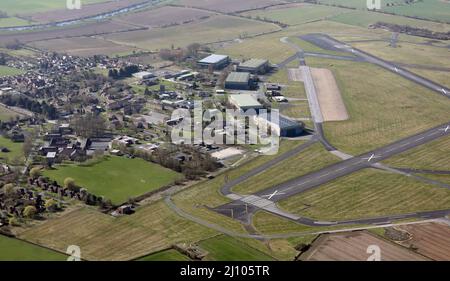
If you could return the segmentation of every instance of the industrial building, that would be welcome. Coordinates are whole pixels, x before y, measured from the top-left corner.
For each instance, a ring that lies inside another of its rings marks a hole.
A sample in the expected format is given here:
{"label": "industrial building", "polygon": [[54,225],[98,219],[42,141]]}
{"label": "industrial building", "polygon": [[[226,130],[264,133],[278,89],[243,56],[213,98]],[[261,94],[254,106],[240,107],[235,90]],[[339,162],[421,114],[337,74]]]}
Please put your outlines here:
{"label": "industrial building", "polygon": [[240,110],[244,112],[245,111],[249,109],[253,109],[257,112],[265,107],[255,98],[250,94],[235,94],[233,95],[229,95],[229,101],[235,108]]}
{"label": "industrial building", "polygon": [[278,122],[272,122],[271,117],[270,119],[271,114],[269,112],[266,116],[262,115],[255,116],[255,120],[258,125],[262,126],[264,122],[264,126],[269,126],[281,137],[298,137],[303,133],[304,129],[304,123],[294,121],[283,116],[279,114],[279,118]]}
{"label": "industrial building", "polygon": [[212,54],[212,55],[206,57],[198,61],[197,64],[200,67],[204,68],[208,68],[212,67],[214,69],[221,69],[228,65],[230,63],[230,59],[229,56],[225,55]]}
{"label": "industrial building", "polygon": [[260,59],[251,59],[244,62],[240,63],[236,70],[239,72],[248,72],[252,74],[264,74],[268,72],[270,68],[269,66],[269,62],[268,60]]}
{"label": "industrial building", "polygon": [[152,78],[156,77],[153,73],[145,71],[141,71],[143,72],[134,73],[133,76],[133,77],[143,80]]}
{"label": "industrial building", "polygon": [[252,87],[252,83],[250,75],[250,73],[246,72],[231,72],[228,76],[225,81],[225,88],[227,89],[242,90],[250,90]]}

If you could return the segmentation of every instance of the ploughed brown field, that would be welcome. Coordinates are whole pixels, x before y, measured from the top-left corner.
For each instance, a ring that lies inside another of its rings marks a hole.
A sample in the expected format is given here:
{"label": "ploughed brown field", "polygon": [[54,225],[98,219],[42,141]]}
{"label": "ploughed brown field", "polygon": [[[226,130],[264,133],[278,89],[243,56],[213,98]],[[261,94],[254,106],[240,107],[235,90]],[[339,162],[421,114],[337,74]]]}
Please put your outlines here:
{"label": "ploughed brown field", "polygon": [[415,248],[417,252],[434,260],[445,261],[450,260],[450,226],[443,223],[425,223],[421,224],[406,225],[398,227],[402,230],[407,231],[411,235],[411,239],[401,243],[405,246]]}
{"label": "ploughed brown field", "polygon": [[366,231],[357,231],[355,232],[351,232],[332,234],[326,234],[319,236],[312,245],[311,248],[300,256],[300,260],[313,261],[366,261],[373,254],[370,250],[368,254],[368,246],[375,245],[380,248],[380,257],[381,261],[419,261],[428,260],[426,257],[419,255],[408,249],[378,237]]}
{"label": "ploughed brown field", "polygon": [[72,20],[76,19],[89,17],[121,9],[130,6],[137,4],[148,2],[148,0],[123,0],[119,1],[107,1],[109,2],[91,4],[82,6],[82,9],[75,9],[71,10],[67,9],[61,9],[31,14],[25,14],[20,16],[35,22],[41,23],[58,22]]}
{"label": "ploughed brown field", "polygon": [[203,19],[209,17],[214,14],[214,13],[197,9],[166,6],[161,8],[146,10],[141,12],[137,12],[118,17],[114,20],[121,22],[124,22],[141,26],[150,27],[161,27],[165,26],[185,23],[194,21],[199,19]]}
{"label": "ploughed brown field", "polygon": [[221,0],[181,0],[175,3],[178,4],[193,7],[200,7],[205,9],[223,12],[234,12],[245,11],[254,9],[258,9],[275,5],[288,3],[280,0],[229,0],[225,1]]}

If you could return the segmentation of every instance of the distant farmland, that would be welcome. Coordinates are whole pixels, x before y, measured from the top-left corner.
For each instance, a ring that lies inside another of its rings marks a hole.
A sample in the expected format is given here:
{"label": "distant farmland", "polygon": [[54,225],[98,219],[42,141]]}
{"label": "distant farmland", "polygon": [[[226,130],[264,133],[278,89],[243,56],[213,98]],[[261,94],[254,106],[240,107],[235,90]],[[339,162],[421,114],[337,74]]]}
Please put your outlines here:
{"label": "distant farmland", "polygon": [[184,23],[206,18],[215,14],[213,13],[197,9],[186,8],[166,6],[156,9],[152,9],[129,14],[119,17],[117,17],[113,20],[118,21],[125,23],[130,23],[143,26],[159,27],[164,26]]}
{"label": "distant farmland", "polygon": [[254,9],[258,9],[270,6],[279,4],[286,3],[285,1],[277,0],[244,0],[246,1],[238,0],[229,0],[225,1],[221,0],[179,0],[175,3],[177,4],[190,7],[197,7],[205,9],[218,11],[225,12],[235,12],[249,10]]}
{"label": "distant farmland", "polygon": [[133,45],[139,48],[151,50],[174,47],[184,47],[192,43],[208,43],[231,40],[241,37],[250,36],[273,31],[279,30],[279,27],[273,24],[266,23],[234,17],[221,15],[212,17],[205,20],[196,22],[189,24],[165,28],[158,28],[146,30],[112,34],[103,36],[105,39],[120,44],[126,44]]}

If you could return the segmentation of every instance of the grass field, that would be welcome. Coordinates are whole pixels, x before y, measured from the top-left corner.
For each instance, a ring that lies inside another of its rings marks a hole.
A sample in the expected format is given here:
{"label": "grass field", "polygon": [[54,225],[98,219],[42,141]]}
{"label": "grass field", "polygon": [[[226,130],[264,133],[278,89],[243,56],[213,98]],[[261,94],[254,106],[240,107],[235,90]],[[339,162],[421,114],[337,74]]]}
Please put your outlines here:
{"label": "grass field", "polygon": [[422,145],[406,152],[395,156],[384,161],[384,163],[389,165],[393,167],[408,168],[420,169],[439,170],[450,170],[450,137],[447,136],[436,140],[427,144]]}
{"label": "grass field", "polygon": [[207,256],[206,255],[206,260],[223,261],[269,261],[274,259],[266,254],[256,249],[251,247],[247,244],[241,242],[231,237],[222,235],[216,237],[210,238],[199,243],[198,243],[201,248],[209,252]]}
{"label": "grass field", "polygon": [[19,69],[6,66],[0,66],[0,77],[9,76],[17,75],[25,73],[23,71]]}
{"label": "grass field", "polygon": [[149,255],[138,259],[137,261],[190,261],[189,257],[186,256],[175,250],[171,249]]}
{"label": "grass field", "polygon": [[185,47],[192,43],[208,43],[224,41],[236,39],[272,31],[280,30],[275,24],[263,23],[257,21],[228,16],[219,15],[200,21],[188,24],[165,28],[156,28],[144,31],[135,31],[123,33],[119,33],[105,36],[106,39],[119,44],[138,47],[143,49],[152,50],[175,47]]}
{"label": "grass field", "polygon": [[421,69],[409,67],[408,70],[414,73],[433,81],[450,88],[450,82],[449,75],[450,77],[450,72],[446,71],[440,71]]}
{"label": "grass field", "polygon": [[279,206],[288,211],[299,215],[322,220],[338,220],[373,217],[392,214],[400,214],[421,211],[436,210],[450,208],[450,190],[419,182],[405,176],[372,169],[367,169],[338,179],[314,189],[279,202]]}
{"label": "grass field", "polygon": [[324,167],[330,165],[339,161],[339,159],[331,154],[323,148],[321,144],[315,144],[298,154],[293,156],[287,160],[280,163],[265,171],[261,174],[255,176],[241,183],[233,188],[233,192],[241,194],[251,194],[289,180],[296,177],[301,176]]}
{"label": "grass field", "polygon": [[67,256],[61,253],[54,251],[41,247],[19,240],[0,235],[0,261],[63,261],[67,259]]}
{"label": "grass field", "polygon": [[19,237],[53,248],[65,251],[68,244],[80,246],[83,258],[90,260],[129,260],[139,258],[161,250],[166,249],[175,243],[191,243],[217,235],[217,232],[181,218],[171,211],[163,202],[158,202],[138,208],[134,215],[116,218],[87,207],[77,210],[34,227],[22,233]]}
{"label": "grass field", "polygon": [[259,10],[243,13],[244,16],[250,16],[253,18],[267,19],[284,23],[290,25],[296,25],[312,21],[324,19],[333,16],[343,13],[349,12],[349,10],[335,7],[312,5],[303,4],[296,7],[283,8],[279,9]]}
{"label": "grass field", "polygon": [[0,147],[4,147],[8,149],[10,152],[0,152],[0,158],[7,159],[6,163],[7,161],[9,163],[15,159],[18,159],[22,161],[24,160],[22,147],[23,143],[19,143],[13,142],[9,139],[5,137],[1,136],[0,137]]}
{"label": "grass field", "polygon": [[328,68],[333,71],[350,117],[348,121],[332,122],[325,122],[324,127],[326,136],[337,148],[348,153],[355,155],[365,152],[446,122],[450,119],[450,101],[444,97],[385,70],[371,64],[337,61],[314,58],[306,58],[307,62],[310,66]]}
{"label": "grass field", "polygon": [[62,184],[65,178],[70,177],[76,180],[76,184],[85,188],[91,193],[104,196],[116,204],[122,203],[131,198],[159,188],[163,186],[171,183],[177,179],[181,178],[181,175],[173,171],[141,159],[130,159],[123,157],[117,157],[113,156],[103,160],[99,163],[88,166],[68,165],[59,165],[54,169],[45,171],[44,175],[57,181]]}

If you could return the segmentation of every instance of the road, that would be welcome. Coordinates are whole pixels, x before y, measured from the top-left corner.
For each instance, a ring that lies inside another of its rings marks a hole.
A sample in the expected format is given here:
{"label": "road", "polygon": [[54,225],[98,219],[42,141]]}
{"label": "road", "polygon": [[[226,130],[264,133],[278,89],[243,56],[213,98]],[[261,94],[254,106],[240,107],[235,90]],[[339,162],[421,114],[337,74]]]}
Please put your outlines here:
{"label": "road", "polygon": [[[377,163],[383,160],[421,145],[450,134],[450,122],[425,131],[355,157],[349,157],[342,161],[306,175],[295,178],[251,195],[244,196],[231,193],[234,182],[229,182],[221,188],[221,193],[234,201],[230,203],[214,208],[215,211],[243,222],[248,223],[252,215],[256,210],[261,209],[300,223],[308,225],[333,225],[358,223],[367,224],[377,224],[399,219],[418,217],[425,218],[437,218],[450,214],[450,210],[445,210],[395,215],[373,218],[365,218],[353,220],[329,222],[317,221],[287,213],[281,210],[276,206],[276,202],[290,197],[327,183],[336,179],[353,173],[365,168],[376,167]],[[370,63],[376,64],[427,88],[431,89],[450,98],[445,87],[429,80],[402,69],[376,57],[346,45],[326,35],[320,34],[312,34],[300,37],[325,49],[346,51],[365,60]],[[326,139],[323,132],[321,115],[319,106],[315,107],[315,91],[314,84],[308,73],[309,68],[305,66],[300,66],[304,75],[303,79],[310,104],[316,130],[316,138],[321,141],[328,150],[338,152]],[[298,46],[291,43],[285,37],[280,40],[290,45],[303,55],[305,53]],[[256,174],[251,171],[242,177],[246,179]],[[264,170],[274,164],[265,165]],[[266,198],[270,195],[270,200]]]}

